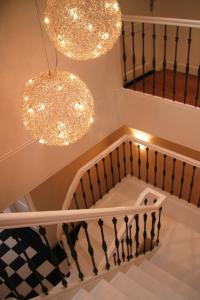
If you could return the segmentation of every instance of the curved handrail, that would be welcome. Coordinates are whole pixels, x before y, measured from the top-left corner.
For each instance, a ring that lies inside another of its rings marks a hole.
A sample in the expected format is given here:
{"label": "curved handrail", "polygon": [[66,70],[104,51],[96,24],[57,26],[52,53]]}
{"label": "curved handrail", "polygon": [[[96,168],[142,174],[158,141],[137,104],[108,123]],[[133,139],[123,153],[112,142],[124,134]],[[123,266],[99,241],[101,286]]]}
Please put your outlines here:
{"label": "curved handrail", "polygon": [[12,213],[6,213],[0,214],[0,224],[1,224],[0,228],[4,229],[15,228],[19,228],[32,226],[47,225],[59,224],[75,222],[86,221],[93,220],[105,217],[119,216],[123,215],[142,214],[146,212],[152,212],[157,210],[161,206],[164,199],[161,199],[153,205],[143,206],[145,205],[135,206],[118,207],[106,208],[97,208],[73,210],[67,210],[36,212]]}
{"label": "curved handrail", "polygon": [[186,27],[199,28],[200,28],[200,20],[183,19],[171,18],[155,17],[141,16],[127,15],[123,15],[122,20],[126,22],[146,23],[164,25],[169,25]]}

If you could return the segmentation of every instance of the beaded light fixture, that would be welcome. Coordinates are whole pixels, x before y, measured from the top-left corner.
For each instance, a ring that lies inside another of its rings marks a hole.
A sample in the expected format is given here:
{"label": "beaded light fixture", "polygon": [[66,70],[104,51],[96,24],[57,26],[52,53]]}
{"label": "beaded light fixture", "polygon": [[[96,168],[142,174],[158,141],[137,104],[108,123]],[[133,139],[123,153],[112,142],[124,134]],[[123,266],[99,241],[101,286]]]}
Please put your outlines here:
{"label": "beaded light fixture", "polygon": [[56,48],[63,54],[73,59],[80,60],[86,60],[95,58],[105,54],[111,49],[117,40],[121,32],[121,13],[119,5],[116,0],[47,0],[47,7],[45,13],[44,21],[45,27]]}
{"label": "beaded light fixture", "polygon": [[31,133],[35,139],[39,140],[40,143],[50,145],[56,145],[61,146],[68,145],[75,142],[79,139],[86,133],[93,122],[94,118],[94,104],[92,95],[84,82],[80,80],[80,78],[70,73],[63,71],[57,71],[55,72],[48,72],[40,74],[39,76],[30,80],[26,83],[23,101],[21,107],[24,125]]}

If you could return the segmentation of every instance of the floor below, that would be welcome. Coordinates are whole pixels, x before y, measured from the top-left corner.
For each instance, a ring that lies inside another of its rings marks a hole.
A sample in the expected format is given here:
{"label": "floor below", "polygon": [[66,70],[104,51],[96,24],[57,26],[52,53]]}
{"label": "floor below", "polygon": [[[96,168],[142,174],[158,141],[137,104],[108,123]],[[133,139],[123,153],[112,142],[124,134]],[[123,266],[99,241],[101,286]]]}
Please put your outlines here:
{"label": "floor below", "polygon": [[[189,74],[187,82],[187,95],[184,100],[186,77],[184,73],[178,72],[176,73],[176,77],[175,94],[173,93],[174,81],[174,72],[171,70],[166,70],[165,74],[162,70],[155,73],[151,73],[142,79],[136,81],[135,86],[135,90],[147,93],[153,95],[153,79],[155,75],[155,90],[154,95],[158,96],[173,100],[184,103],[194,106],[200,106],[199,94],[197,100],[196,97],[197,91],[198,77],[194,75]],[[127,88],[133,89],[133,84],[128,84]],[[163,92],[163,88],[164,76],[165,78],[165,89]],[[144,89],[142,88],[144,83]]]}

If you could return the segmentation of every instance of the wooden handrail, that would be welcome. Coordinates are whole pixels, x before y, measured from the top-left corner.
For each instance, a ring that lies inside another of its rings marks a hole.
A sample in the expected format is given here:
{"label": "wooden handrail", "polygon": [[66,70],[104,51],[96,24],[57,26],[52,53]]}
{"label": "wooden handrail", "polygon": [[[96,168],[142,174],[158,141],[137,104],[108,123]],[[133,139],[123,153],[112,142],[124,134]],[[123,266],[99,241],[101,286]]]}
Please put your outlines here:
{"label": "wooden handrail", "polygon": [[157,210],[161,205],[163,201],[159,202],[154,205],[144,206],[137,206],[139,207],[131,206],[124,207],[104,208],[93,208],[89,209],[69,210],[50,211],[38,212],[14,213],[4,213],[0,215],[0,224],[1,224],[0,228],[6,229],[13,228],[18,228],[34,226],[45,225],[59,224],[75,222],[93,220],[105,217],[121,216],[137,214],[150,213]]}
{"label": "wooden handrail", "polygon": [[142,16],[127,15],[123,15],[122,18],[123,21],[127,22],[146,23],[154,24],[165,25],[180,26],[185,27],[200,28],[200,20],[183,19],[171,18],[154,17]]}

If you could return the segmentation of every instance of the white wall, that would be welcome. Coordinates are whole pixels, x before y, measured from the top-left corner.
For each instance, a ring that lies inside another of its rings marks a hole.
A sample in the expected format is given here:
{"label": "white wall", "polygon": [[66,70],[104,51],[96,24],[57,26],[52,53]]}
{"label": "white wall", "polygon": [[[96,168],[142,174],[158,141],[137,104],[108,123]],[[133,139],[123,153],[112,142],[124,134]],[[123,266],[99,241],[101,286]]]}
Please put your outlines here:
{"label": "white wall", "polygon": [[[141,93],[126,89],[122,89],[119,96],[120,96],[121,106],[125,124],[130,127],[136,128],[156,136],[193,149],[200,152],[199,125],[200,127],[200,108],[196,108],[188,105],[184,105],[173,101]],[[124,104],[126,100],[126,106]]]}

